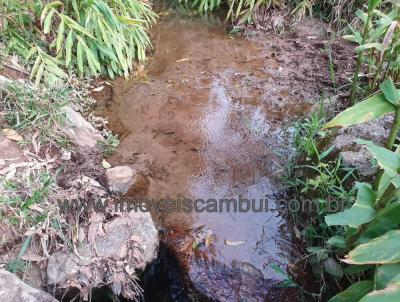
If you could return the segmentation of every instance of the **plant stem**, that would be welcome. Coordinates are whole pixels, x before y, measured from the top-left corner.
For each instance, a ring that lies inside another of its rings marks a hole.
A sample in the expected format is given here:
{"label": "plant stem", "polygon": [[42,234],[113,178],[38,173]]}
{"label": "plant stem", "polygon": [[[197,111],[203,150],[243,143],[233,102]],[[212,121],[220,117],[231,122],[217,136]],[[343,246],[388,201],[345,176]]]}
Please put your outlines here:
{"label": "plant stem", "polygon": [[[355,100],[357,96],[359,78],[359,74],[361,67],[363,55],[363,54],[361,50],[357,58],[356,66],[350,93],[350,101],[353,106],[355,104]],[[369,24],[371,20],[372,16],[372,15],[371,11],[370,13],[369,11],[367,20],[363,30],[361,45],[365,43],[369,28]]]}
{"label": "plant stem", "polygon": [[[395,116],[393,121],[391,130],[385,146],[387,149],[392,150],[398,133],[400,129],[400,106],[397,106],[395,112]],[[384,173],[385,172],[381,169],[377,177],[374,182],[373,186],[374,190],[378,190],[379,184]]]}
{"label": "plant stem", "polygon": [[395,111],[395,115],[391,130],[385,147],[390,150],[392,150],[398,133],[400,129],[400,106],[397,106]]}

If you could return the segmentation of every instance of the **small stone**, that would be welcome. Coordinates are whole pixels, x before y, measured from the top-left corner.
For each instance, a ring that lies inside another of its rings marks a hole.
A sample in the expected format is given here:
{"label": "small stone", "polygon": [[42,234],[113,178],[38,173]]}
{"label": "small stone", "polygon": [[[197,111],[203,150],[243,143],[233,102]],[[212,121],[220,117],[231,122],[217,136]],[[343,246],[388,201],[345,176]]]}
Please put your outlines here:
{"label": "small stone", "polygon": [[148,182],[146,177],[129,166],[118,166],[113,168],[107,169],[106,174],[109,188],[112,192],[120,194],[125,194],[129,191],[131,196],[137,193],[145,191],[147,192]]}

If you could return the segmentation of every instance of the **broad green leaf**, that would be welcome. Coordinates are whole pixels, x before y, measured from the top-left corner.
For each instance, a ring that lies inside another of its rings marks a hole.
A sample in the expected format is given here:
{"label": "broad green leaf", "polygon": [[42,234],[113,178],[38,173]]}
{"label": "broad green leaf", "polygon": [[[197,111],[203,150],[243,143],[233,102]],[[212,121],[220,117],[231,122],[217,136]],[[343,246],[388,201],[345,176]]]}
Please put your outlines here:
{"label": "broad green leaf", "polygon": [[327,242],[330,246],[338,248],[345,248],[346,246],[346,242],[344,237],[342,236],[332,236]]}
{"label": "broad green leaf", "polygon": [[356,302],[360,301],[361,298],[373,290],[373,282],[371,281],[360,281],[353,284],[343,291],[331,298],[328,302]]}
{"label": "broad green leaf", "polygon": [[390,264],[400,262],[400,230],[392,230],[379,237],[373,239],[366,243],[362,244],[358,246],[349,253],[343,261],[352,264]]}
{"label": "broad green leaf", "polygon": [[400,201],[395,201],[395,202],[388,204],[385,208],[381,210],[373,221],[369,223],[367,228],[364,232],[359,241],[364,243],[373,238],[375,238],[384,234],[388,231],[393,229],[400,224]]}
{"label": "broad green leaf", "polygon": [[347,274],[351,275],[354,274],[358,274],[362,272],[364,272],[375,267],[374,265],[350,265],[344,269],[344,273]]}
{"label": "broad green leaf", "polygon": [[358,183],[357,186],[358,190],[357,199],[353,206],[349,209],[347,209],[342,212],[329,215],[325,216],[325,221],[328,226],[337,225],[346,225],[357,226],[368,222],[374,219],[376,215],[376,211],[374,207],[376,196],[372,189],[370,185],[365,183]]}
{"label": "broad green leaf", "polygon": [[400,286],[390,286],[383,290],[380,290],[371,292],[365,296],[359,301],[361,302],[399,302],[400,300]]}
{"label": "broad green leaf", "polygon": [[374,157],[377,161],[379,166],[390,176],[393,177],[397,176],[400,168],[400,157],[394,152],[387,149],[383,147],[378,146],[373,143],[369,141],[363,140],[358,140],[357,142],[366,146],[368,150]]}
{"label": "broad green leaf", "polygon": [[395,263],[397,264],[391,264],[381,265],[376,268],[375,274],[374,278],[375,286],[374,285],[375,290],[380,290],[385,288],[390,285],[395,285],[400,286],[400,263]]}
{"label": "broad green leaf", "polygon": [[326,259],[323,264],[325,271],[327,272],[334,277],[338,279],[341,279],[343,276],[343,269],[342,267],[334,258],[330,257]]}
{"label": "broad green leaf", "polygon": [[339,114],[329,122],[323,126],[324,129],[328,128],[337,127],[345,127],[366,122],[371,121],[380,117],[384,115],[395,111],[395,106],[386,100],[382,92],[374,95],[363,101],[347,109]]}
{"label": "broad green leaf", "polygon": [[380,87],[386,98],[386,99],[394,105],[399,105],[400,101],[400,93],[398,89],[397,90],[392,79],[386,79],[380,86]]}

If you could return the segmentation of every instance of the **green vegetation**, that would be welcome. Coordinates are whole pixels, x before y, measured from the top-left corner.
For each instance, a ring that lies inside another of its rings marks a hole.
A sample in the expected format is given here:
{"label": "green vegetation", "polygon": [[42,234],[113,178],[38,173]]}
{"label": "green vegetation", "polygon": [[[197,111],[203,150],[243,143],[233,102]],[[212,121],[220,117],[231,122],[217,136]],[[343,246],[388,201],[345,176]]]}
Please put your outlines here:
{"label": "green vegetation", "polygon": [[[400,80],[399,73],[399,4],[387,1],[383,4],[378,0],[369,0],[366,13],[357,9],[356,16],[362,22],[359,30],[350,26],[351,34],[344,37],[349,40],[358,44],[355,50],[357,57],[348,100],[354,105],[327,122],[319,112],[296,126],[295,145],[298,154],[305,154],[305,158],[289,172],[288,183],[298,197],[313,198],[316,202],[324,204],[331,198],[345,205],[345,211],[330,213],[323,207],[316,213],[307,213],[295,220],[307,245],[308,261],[321,283],[320,300],[340,290],[328,302],[355,301],[400,301],[400,259],[398,251],[400,244],[400,194],[400,148],[398,144],[398,133],[400,129],[400,91],[397,87]],[[335,146],[325,146],[326,142],[325,137],[330,135],[331,128],[340,127],[347,127],[371,121],[390,113],[395,115],[385,146],[379,146],[370,141],[359,140],[358,144],[363,145],[372,155],[381,170],[371,182],[358,182],[356,173],[341,166],[341,158],[331,153]],[[357,101],[366,96],[365,100]]]}
{"label": "green vegetation", "polygon": [[5,0],[1,2],[2,14],[3,43],[7,46],[8,53],[15,53],[26,59],[28,64],[32,64],[31,79],[35,79],[37,85],[42,79],[51,84],[68,78],[67,70],[73,74],[76,70],[80,76],[97,76],[104,73],[112,78],[116,75],[128,76],[133,67],[134,60],[145,60],[145,50],[151,46],[146,29],[155,22],[156,16],[147,2],[132,0],[91,1],[87,0],[56,1],[48,3],[27,0],[22,3],[15,0]]}

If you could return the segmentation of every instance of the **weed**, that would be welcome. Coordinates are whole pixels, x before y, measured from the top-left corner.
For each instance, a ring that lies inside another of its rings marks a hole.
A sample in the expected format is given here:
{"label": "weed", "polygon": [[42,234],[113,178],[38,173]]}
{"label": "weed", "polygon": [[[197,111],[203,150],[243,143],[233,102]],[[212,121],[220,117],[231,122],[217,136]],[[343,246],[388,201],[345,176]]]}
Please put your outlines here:
{"label": "weed", "polygon": [[108,131],[103,131],[106,139],[105,141],[98,141],[98,143],[103,149],[103,153],[105,157],[111,156],[115,151],[120,142],[117,136]]}
{"label": "weed", "polygon": [[[28,84],[24,84],[15,82],[10,82],[5,85],[0,105],[5,114],[5,117],[10,126],[22,134],[30,136],[30,140],[37,144],[48,143],[55,143],[64,147],[69,143],[64,134],[58,130],[57,125],[63,125],[65,117],[61,109],[69,102],[69,88],[65,87],[60,87],[57,89],[49,89],[42,87],[34,87]],[[40,141],[36,142],[37,138]]]}

